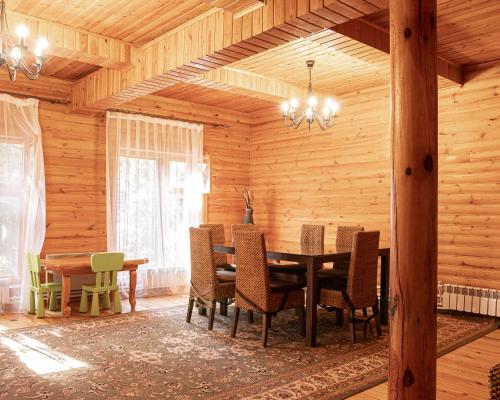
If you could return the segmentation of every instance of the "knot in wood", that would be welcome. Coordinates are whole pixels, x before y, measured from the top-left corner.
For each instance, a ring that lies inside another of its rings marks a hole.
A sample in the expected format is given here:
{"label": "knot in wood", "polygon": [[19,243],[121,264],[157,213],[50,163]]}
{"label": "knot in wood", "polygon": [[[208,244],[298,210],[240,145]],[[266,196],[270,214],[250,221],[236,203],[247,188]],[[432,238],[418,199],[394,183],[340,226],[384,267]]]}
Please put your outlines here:
{"label": "knot in wood", "polygon": [[412,171],[410,167],[407,167],[405,171],[406,176],[407,175],[411,175],[412,173]]}
{"label": "knot in wood", "polygon": [[413,384],[415,380],[414,377],[413,373],[408,369],[404,372],[403,377],[403,382],[404,386],[409,387]]}
{"label": "knot in wood", "polygon": [[405,38],[409,38],[412,34],[412,32],[410,28],[408,26],[406,29],[405,27],[404,34]]}
{"label": "knot in wood", "polygon": [[392,300],[391,302],[391,306],[390,310],[391,318],[396,312],[399,298],[398,295],[395,295]]}
{"label": "knot in wood", "polygon": [[424,167],[427,172],[431,172],[433,169],[433,159],[431,155],[429,154],[428,154],[425,159],[424,162]]}

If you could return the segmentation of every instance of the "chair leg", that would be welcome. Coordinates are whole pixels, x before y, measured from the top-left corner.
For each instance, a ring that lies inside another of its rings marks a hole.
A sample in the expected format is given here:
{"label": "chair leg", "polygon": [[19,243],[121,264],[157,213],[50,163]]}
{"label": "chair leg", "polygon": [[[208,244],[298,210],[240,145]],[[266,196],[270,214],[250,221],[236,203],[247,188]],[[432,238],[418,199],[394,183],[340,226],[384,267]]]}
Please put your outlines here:
{"label": "chair leg", "polygon": [[267,347],[268,332],[270,324],[270,319],[271,315],[268,313],[264,313],[263,315],[262,322],[262,326],[261,345],[263,347]]}
{"label": "chair leg", "polygon": [[113,294],[113,309],[114,313],[120,313],[122,312],[121,301],[120,291],[119,290],[115,290]]}
{"label": "chair leg", "polygon": [[52,311],[56,311],[58,307],[57,306],[57,292],[52,292],[50,293],[49,304],[49,310]]}
{"label": "chair leg", "polygon": [[99,299],[97,291],[92,293],[91,313],[90,315],[93,316],[99,316]]}
{"label": "chair leg", "polygon": [[36,314],[37,318],[43,318],[45,315],[45,310],[44,293],[40,292],[38,294],[38,301],[37,305]]}
{"label": "chair leg", "polygon": [[253,323],[254,321],[253,315],[253,311],[249,310],[247,312],[248,321],[249,323]]}
{"label": "chair leg", "polygon": [[209,316],[208,325],[208,329],[210,332],[213,328],[214,319],[215,315],[216,307],[216,301],[212,301],[211,304],[211,306],[209,308]]}
{"label": "chair leg", "polygon": [[303,337],[307,336],[306,335],[306,317],[305,308],[303,307],[299,307],[298,310],[299,314],[300,334]]}
{"label": "chair leg", "polygon": [[104,293],[103,291],[103,309],[109,309],[111,308],[110,299],[110,295],[109,291],[105,291]]}
{"label": "chair leg", "polygon": [[88,294],[86,290],[82,290],[81,297],[79,312],[84,313],[88,311]]}
{"label": "chair leg", "polygon": [[34,291],[30,289],[30,302],[28,314],[35,314],[36,312],[36,304],[35,293]]}
{"label": "chair leg", "polygon": [[334,311],[336,311],[336,326],[343,326],[344,322],[344,311],[342,308],[338,308]]}
{"label": "chair leg", "polygon": [[353,346],[356,342],[355,325],[355,320],[354,322],[355,316],[355,311],[353,310],[351,310],[351,315],[349,323],[350,330],[351,336],[351,343]]}
{"label": "chair leg", "polygon": [[220,301],[220,315],[223,316],[227,316],[228,310],[228,299],[222,299],[224,300]]}
{"label": "chair leg", "polygon": [[376,331],[377,332],[377,336],[381,336],[382,335],[382,331],[380,319],[380,314],[378,306],[375,306],[371,308],[374,315]]}
{"label": "chair leg", "polygon": [[186,322],[189,323],[191,322],[192,313],[194,304],[194,298],[191,297],[189,300],[187,314],[186,318]]}
{"label": "chair leg", "polygon": [[237,328],[240,311],[240,308],[238,307],[235,308],[235,313],[233,318],[231,332],[231,337],[233,338],[235,337]]}

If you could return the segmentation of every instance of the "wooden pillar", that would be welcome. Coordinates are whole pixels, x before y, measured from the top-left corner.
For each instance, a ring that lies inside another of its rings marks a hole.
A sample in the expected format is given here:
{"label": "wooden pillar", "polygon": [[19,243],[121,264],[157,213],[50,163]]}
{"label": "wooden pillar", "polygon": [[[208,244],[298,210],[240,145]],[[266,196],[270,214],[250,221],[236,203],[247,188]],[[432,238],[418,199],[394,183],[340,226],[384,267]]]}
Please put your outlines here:
{"label": "wooden pillar", "polygon": [[437,41],[436,22],[436,0],[390,0],[391,86],[392,183],[391,208],[390,328],[389,399],[436,399],[436,354],[437,228],[437,91],[436,58]]}

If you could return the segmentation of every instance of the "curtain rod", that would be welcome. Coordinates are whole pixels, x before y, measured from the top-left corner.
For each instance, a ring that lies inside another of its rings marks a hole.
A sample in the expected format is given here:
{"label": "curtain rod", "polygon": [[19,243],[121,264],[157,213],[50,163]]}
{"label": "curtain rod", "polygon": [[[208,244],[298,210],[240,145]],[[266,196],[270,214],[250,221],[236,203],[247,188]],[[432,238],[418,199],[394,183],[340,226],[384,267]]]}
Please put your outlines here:
{"label": "curtain rod", "polygon": [[34,98],[41,101],[49,102],[55,104],[70,104],[70,100],[62,100],[43,97],[42,96],[23,94],[17,93],[19,92],[7,91],[2,89],[1,91],[0,89],[0,93],[4,93],[13,96],[13,97],[25,99],[26,98]]}
{"label": "curtain rod", "polygon": [[209,125],[215,128],[229,128],[230,126],[226,124],[213,123],[209,123],[201,121],[184,119],[172,116],[164,116],[155,114],[139,112],[120,109],[108,109],[107,111],[121,112],[121,113],[138,115],[142,115],[150,117],[159,118],[164,118],[173,120],[178,121],[190,123],[197,123],[203,125]]}

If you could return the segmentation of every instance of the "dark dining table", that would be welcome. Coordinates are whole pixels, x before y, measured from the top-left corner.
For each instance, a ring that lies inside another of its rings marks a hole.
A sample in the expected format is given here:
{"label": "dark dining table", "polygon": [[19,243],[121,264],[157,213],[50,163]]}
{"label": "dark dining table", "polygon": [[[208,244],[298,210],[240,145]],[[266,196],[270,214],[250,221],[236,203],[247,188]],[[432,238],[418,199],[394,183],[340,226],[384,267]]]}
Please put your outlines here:
{"label": "dark dining table", "polygon": [[[335,246],[331,247],[325,246],[324,251],[308,250],[302,249],[298,243],[297,248],[289,245],[285,246],[275,246],[273,250],[267,250],[267,258],[272,260],[289,261],[305,264],[307,268],[306,276],[307,280],[306,295],[306,340],[308,345],[313,347],[317,345],[317,309],[318,289],[318,281],[317,272],[324,263],[337,262],[342,263],[350,259],[351,252],[344,249],[338,251]],[[390,260],[390,248],[383,247],[379,248],[380,266],[380,318],[382,324],[387,325],[388,321],[389,272]],[[226,244],[214,244],[214,252],[228,254],[235,254],[235,249],[232,245]]]}

